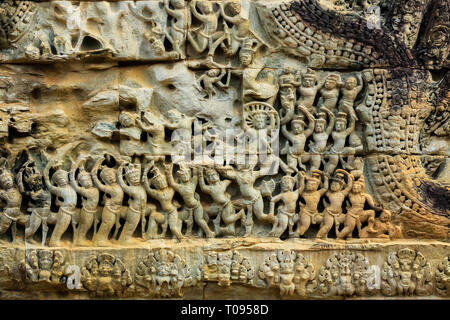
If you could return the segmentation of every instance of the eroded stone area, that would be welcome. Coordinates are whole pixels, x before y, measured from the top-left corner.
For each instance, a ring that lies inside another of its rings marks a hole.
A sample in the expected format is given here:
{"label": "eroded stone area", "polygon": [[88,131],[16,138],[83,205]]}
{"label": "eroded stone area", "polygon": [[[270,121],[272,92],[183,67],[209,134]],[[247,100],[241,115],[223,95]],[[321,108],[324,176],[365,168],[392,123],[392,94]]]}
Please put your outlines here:
{"label": "eroded stone area", "polygon": [[157,0],[143,1],[5,1],[0,4],[0,223],[2,271],[1,284],[3,298],[183,298],[206,299],[221,298],[314,299],[318,298],[449,297],[449,145],[448,4],[442,0],[356,1],[352,0],[250,1]]}

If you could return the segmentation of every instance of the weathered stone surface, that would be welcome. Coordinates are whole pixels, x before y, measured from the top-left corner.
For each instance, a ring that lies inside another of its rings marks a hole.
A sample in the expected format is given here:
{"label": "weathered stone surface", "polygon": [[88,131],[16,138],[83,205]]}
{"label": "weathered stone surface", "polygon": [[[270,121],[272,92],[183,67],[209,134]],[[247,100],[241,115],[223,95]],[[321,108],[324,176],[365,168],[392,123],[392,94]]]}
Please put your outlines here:
{"label": "weathered stone surface", "polygon": [[443,0],[386,1],[326,0],[271,1],[265,0],[220,1],[189,0],[107,1],[28,1],[6,0],[0,4],[0,256],[0,298],[141,299],[316,299],[449,298],[449,201],[449,5]]}

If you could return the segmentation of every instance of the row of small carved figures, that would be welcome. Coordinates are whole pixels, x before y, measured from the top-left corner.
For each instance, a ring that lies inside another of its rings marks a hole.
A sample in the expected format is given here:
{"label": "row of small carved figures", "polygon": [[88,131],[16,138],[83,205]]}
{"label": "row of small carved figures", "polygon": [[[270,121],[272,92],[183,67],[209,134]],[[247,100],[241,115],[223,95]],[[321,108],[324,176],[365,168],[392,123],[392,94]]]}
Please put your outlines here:
{"label": "row of small carved figures", "polygon": [[[445,296],[450,294],[450,256],[444,256],[434,268],[421,252],[408,248],[403,248],[389,254],[382,266],[371,264],[365,255],[355,252],[334,252],[319,269],[301,253],[291,250],[279,250],[270,254],[259,267],[248,257],[235,250],[222,252],[211,252],[203,256],[203,262],[189,266],[183,256],[171,250],[163,249],[153,251],[138,261],[133,277],[133,266],[125,264],[120,258],[108,253],[100,253],[89,257],[81,268],[67,263],[62,251],[40,250],[27,250],[25,269],[21,266],[15,270],[26,270],[27,280],[32,282],[43,281],[57,283],[66,282],[69,289],[82,289],[81,283],[93,295],[106,296],[142,293],[171,296],[176,295],[182,296],[181,288],[195,286],[200,281],[217,281],[219,286],[229,287],[233,282],[258,287],[279,287],[281,295],[327,295],[360,296],[377,294],[380,288],[383,295],[391,296],[400,295],[432,295],[435,291],[438,295]],[[165,282],[170,292],[163,293],[161,285]],[[12,279],[21,277],[10,273]],[[112,281],[101,281],[108,278]]]}
{"label": "row of small carved figures", "polygon": [[[265,170],[256,170],[249,164],[213,168],[209,167],[191,167],[179,162],[175,180],[173,173],[173,165],[148,160],[144,165],[121,161],[117,169],[102,164],[106,159],[102,157],[96,160],[90,172],[85,170],[85,159],[71,165],[71,171],[66,171],[50,160],[44,170],[43,175],[45,186],[42,182],[42,175],[32,160],[25,163],[16,175],[17,187],[12,173],[4,168],[0,174],[0,198],[5,202],[0,218],[0,234],[4,234],[10,227],[14,242],[17,231],[17,224],[25,225],[25,241],[34,242],[33,237],[37,230],[42,226],[42,245],[46,240],[49,224],[55,225],[49,242],[49,246],[59,246],[61,237],[72,223],[74,242],[78,244],[86,243],[86,235],[94,224],[94,241],[98,246],[109,245],[108,238],[115,224],[114,240],[120,227],[120,218],[125,220],[118,243],[125,243],[131,240],[140,222],[143,239],[164,238],[168,229],[179,240],[191,235],[194,222],[199,226],[200,237],[204,232],[209,239],[219,235],[236,236],[236,221],[245,227],[244,237],[254,234],[254,216],[260,221],[274,226],[268,236],[279,237],[288,229],[290,237],[303,236],[312,224],[320,224],[320,229],[316,237],[325,239],[334,224],[338,239],[351,237],[356,226],[360,237],[400,237],[400,229],[392,225],[390,212],[377,205],[369,194],[364,193],[365,184],[363,175],[355,182],[353,175],[341,169],[337,169],[329,185],[329,176],[316,169],[308,175],[301,170],[295,177],[288,175],[281,177],[281,191],[277,196],[272,196],[276,184],[273,180],[263,181],[259,187],[254,186],[256,180],[266,176]],[[204,208],[196,191],[198,183],[202,192],[210,196],[214,203]],[[241,194],[240,199],[233,200],[227,190],[234,179]],[[27,209],[31,214],[23,214],[21,210],[23,195],[29,198]],[[270,197],[270,213],[264,213],[264,197]],[[328,198],[329,203],[323,198],[324,210],[318,213],[318,205],[324,195]],[[52,193],[56,198],[54,203],[58,208],[57,212],[51,211]],[[155,204],[147,202],[148,196],[160,203],[161,213]],[[215,216],[213,232],[208,225],[209,216]],[[104,207],[99,207],[100,191],[104,193]],[[182,199],[182,207],[174,198],[176,191]],[[348,198],[346,215],[342,209],[344,200]],[[81,198],[82,209],[77,208],[78,194]],[[123,206],[124,194],[128,195],[128,205]],[[182,233],[183,222],[186,222],[186,233]],[[373,210],[364,210],[366,202]],[[50,180],[50,167],[55,170]],[[363,222],[368,222],[368,227],[362,228]],[[378,219],[375,211],[382,211]],[[300,213],[295,211],[300,202]],[[301,195],[305,204],[298,201]],[[297,231],[292,229],[297,222]],[[275,215],[275,205],[279,204]],[[341,223],[345,228],[339,230]],[[149,171],[153,176],[149,180]],[[98,231],[97,224],[101,221]]]}

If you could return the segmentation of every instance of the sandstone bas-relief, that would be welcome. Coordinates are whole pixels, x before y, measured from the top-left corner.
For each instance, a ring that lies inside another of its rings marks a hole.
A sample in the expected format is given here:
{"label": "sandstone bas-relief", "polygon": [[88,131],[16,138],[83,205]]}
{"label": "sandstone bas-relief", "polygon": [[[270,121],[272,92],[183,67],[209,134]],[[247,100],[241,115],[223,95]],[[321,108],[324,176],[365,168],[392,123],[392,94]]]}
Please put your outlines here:
{"label": "sandstone bas-relief", "polygon": [[[49,293],[69,288],[76,297],[179,297],[208,291],[212,284],[230,290],[264,290],[270,295],[286,297],[418,296],[448,294],[445,263],[449,230],[448,155],[448,5],[443,1],[287,1],[195,1],[39,2],[10,0],[1,3],[0,136],[2,141],[0,182],[2,205],[0,228],[5,273],[24,286],[50,282]],[[216,251],[231,241],[261,245],[262,252]],[[376,254],[372,251],[377,245],[401,242],[395,253],[387,248]],[[309,248],[331,248],[326,257],[316,257]],[[438,241],[440,257],[422,239]],[[350,253],[339,245],[354,243]],[[87,247],[95,251],[90,256],[82,251]]]}

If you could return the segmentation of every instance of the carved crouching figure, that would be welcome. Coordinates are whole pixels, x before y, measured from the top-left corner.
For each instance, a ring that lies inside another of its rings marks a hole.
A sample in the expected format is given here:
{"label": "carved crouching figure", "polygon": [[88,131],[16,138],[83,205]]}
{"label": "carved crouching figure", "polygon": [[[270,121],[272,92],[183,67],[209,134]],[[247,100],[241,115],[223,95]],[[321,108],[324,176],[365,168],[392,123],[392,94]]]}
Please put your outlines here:
{"label": "carved crouching figure", "polygon": [[[214,203],[210,208],[208,213],[213,211],[218,213],[214,220],[215,234],[218,235],[236,235],[236,230],[235,225],[236,221],[241,220],[241,225],[245,225],[246,217],[243,209],[236,213],[231,199],[231,195],[225,191],[232,181],[226,179],[221,181],[219,175],[215,169],[207,168],[204,173],[203,169],[199,171],[199,183],[201,190],[211,196],[214,202]],[[220,222],[223,221],[226,227],[220,227]],[[205,178],[208,184],[205,183]]]}

